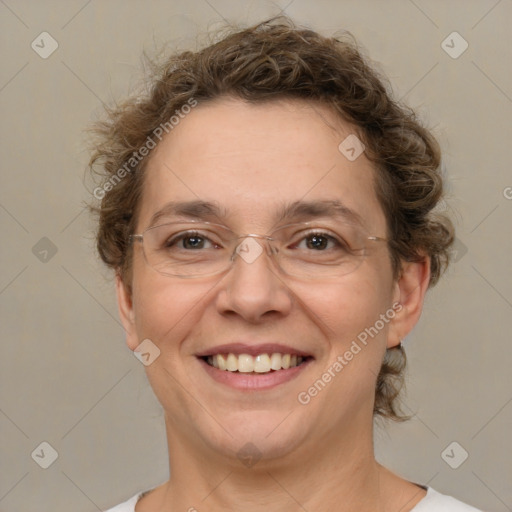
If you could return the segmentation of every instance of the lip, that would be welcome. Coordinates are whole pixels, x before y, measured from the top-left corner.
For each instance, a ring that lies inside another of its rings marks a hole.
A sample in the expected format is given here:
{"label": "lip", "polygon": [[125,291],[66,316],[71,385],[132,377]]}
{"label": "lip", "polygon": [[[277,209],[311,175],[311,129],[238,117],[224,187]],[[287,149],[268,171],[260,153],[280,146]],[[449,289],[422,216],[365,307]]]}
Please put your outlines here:
{"label": "lip", "polygon": [[210,348],[195,355],[199,358],[202,358],[219,354],[226,354],[233,353],[234,355],[247,354],[254,357],[261,354],[269,354],[276,353],[296,355],[306,358],[313,358],[312,354],[303,351],[293,347],[281,344],[271,343],[257,344],[235,343],[229,343]]}
{"label": "lip", "polygon": [[[241,391],[258,391],[269,390],[297,378],[309,365],[314,360],[311,356],[298,366],[262,374],[233,372],[225,370],[221,370],[209,365],[204,359],[198,356],[198,360],[209,376],[216,381],[222,384]],[[292,353],[297,353],[293,350]],[[221,347],[217,347],[216,350]]]}

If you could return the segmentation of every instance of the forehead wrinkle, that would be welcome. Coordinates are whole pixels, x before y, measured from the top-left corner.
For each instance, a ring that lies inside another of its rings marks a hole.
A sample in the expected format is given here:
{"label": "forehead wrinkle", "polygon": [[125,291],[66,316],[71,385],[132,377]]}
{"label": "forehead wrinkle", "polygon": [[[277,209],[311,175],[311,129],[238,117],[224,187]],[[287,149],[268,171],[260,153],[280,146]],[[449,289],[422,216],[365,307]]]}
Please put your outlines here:
{"label": "forehead wrinkle", "polygon": [[[325,217],[343,218],[349,221],[363,225],[361,216],[338,200],[319,200],[307,201],[300,200],[289,203],[285,203],[276,211],[274,216],[276,224],[284,221]],[[150,222],[150,227],[155,225],[160,221],[168,217],[172,217],[191,218],[199,220],[210,220],[223,221],[232,216],[232,212],[227,208],[218,204],[217,202],[198,200],[191,201],[171,201],[167,203],[159,210],[152,215]]]}
{"label": "forehead wrinkle", "polygon": [[215,202],[199,200],[195,200],[191,201],[171,201],[167,203],[159,210],[152,215],[150,222],[150,226],[153,226],[161,220],[167,217],[182,217],[198,219],[214,219],[219,220],[228,216],[228,210],[224,207],[222,207]]}
{"label": "forehead wrinkle", "polygon": [[338,200],[334,199],[332,200],[318,200],[306,201],[300,200],[284,204],[281,208],[277,216],[279,221],[297,218],[307,218],[330,217],[344,218],[352,222],[363,224],[363,218],[356,212]]}

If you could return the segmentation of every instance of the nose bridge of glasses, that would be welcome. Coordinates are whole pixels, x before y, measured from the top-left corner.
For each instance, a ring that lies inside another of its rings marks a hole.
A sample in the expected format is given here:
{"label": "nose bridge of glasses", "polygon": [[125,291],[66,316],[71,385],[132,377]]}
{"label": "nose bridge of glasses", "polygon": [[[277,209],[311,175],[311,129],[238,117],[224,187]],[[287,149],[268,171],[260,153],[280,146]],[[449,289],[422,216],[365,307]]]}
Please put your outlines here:
{"label": "nose bridge of glasses", "polygon": [[[253,263],[264,252],[265,248],[268,255],[271,256],[275,251],[270,242],[274,240],[271,236],[249,233],[237,236],[235,240],[235,246],[232,255],[232,261],[234,261],[236,254],[247,263]],[[263,243],[257,241],[258,237]]]}

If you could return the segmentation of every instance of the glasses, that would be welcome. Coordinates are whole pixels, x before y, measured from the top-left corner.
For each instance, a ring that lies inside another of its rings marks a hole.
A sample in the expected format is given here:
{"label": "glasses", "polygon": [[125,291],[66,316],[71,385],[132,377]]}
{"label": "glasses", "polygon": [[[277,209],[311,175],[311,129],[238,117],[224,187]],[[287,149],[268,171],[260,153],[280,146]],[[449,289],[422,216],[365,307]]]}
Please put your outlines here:
{"label": "glasses", "polygon": [[146,263],[162,275],[183,278],[193,278],[211,276],[226,272],[238,257],[250,264],[254,262],[265,252],[284,274],[302,278],[317,279],[339,277],[355,271],[361,264],[368,253],[368,249],[373,242],[387,242],[385,238],[368,235],[359,225],[346,222],[332,221],[325,224],[308,222],[290,224],[280,227],[268,235],[250,234],[236,234],[225,226],[209,222],[195,221],[178,221],[147,228],[142,234],[134,234],[129,237],[130,242],[141,242]]}

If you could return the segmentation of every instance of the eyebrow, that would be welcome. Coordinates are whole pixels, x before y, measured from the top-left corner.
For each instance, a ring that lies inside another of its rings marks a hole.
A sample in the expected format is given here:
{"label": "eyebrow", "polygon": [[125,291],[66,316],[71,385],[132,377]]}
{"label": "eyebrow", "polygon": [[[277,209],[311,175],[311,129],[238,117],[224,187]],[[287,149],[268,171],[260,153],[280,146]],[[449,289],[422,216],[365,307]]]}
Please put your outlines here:
{"label": "eyebrow", "polygon": [[295,201],[284,206],[278,214],[279,221],[287,219],[306,218],[333,217],[342,218],[350,221],[362,224],[363,220],[359,214],[338,200],[316,200],[312,201]]}
{"label": "eyebrow", "polygon": [[[363,224],[363,220],[359,214],[338,200],[323,200],[305,201],[301,200],[282,205],[277,211],[275,215],[276,223],[286,220],[311,219],[311,218],[330,217],[342,218],[346,220],[360,224]],[[192,218],[205,221],[210,220],[221,221],[229,216],[229,211],[215,203],[201,200],[194,200],[192,201],[172,201],[168,203],[162,208],[153,214],[150,221],[149,227],[153,227],[162,220],[171,217],[179,217]]]}
{"label": "eyebrow", "polygon": [[151,217],[149,227],[153,227],[160,221],[165,218],[172,217],[181,217],[192,218],[202,220],[207,220],[211,219],[220,220],[228,216],[228,213],[226,209],[219,206],[214,203],[200,200],[195,200],[193,201],[172,201],[166,204]]}

